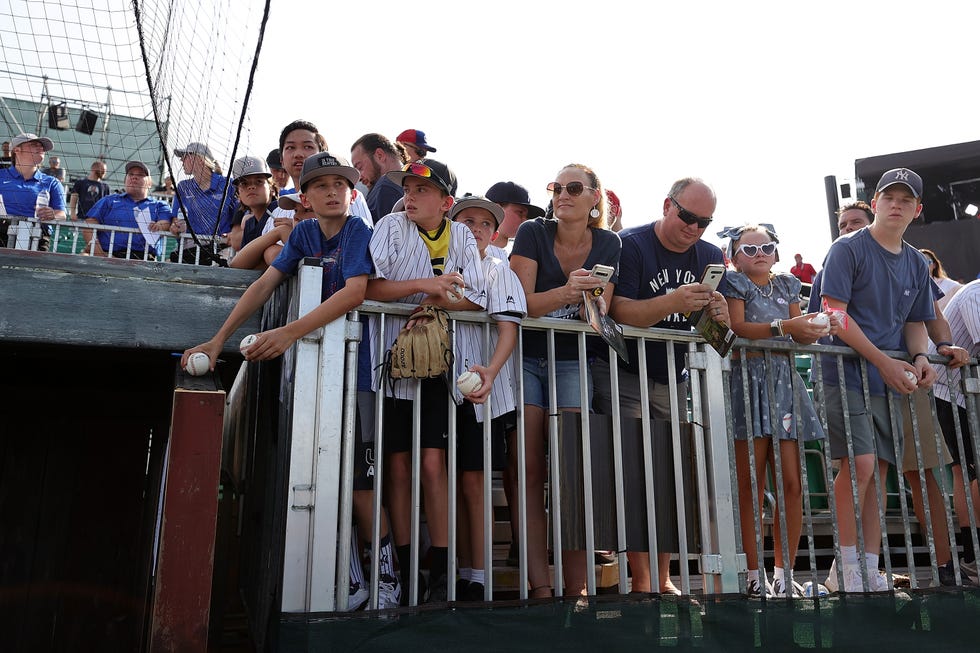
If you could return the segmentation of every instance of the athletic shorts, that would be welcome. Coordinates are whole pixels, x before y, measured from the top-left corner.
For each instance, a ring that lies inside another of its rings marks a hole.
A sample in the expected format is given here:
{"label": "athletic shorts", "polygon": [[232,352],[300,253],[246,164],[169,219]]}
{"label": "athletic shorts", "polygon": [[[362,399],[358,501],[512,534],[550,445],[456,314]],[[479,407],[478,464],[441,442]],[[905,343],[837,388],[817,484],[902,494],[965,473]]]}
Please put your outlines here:
{"label": "athletic shorts", "polygon": [[[848,414],[855,455],[875,454],[877,449],[877,458],[896,465],[895,441],[892,433],[887,396],[871,396],[871,410],[866,406],[862,392],[846,390]],[[823,385],[832,459],[842,459],[848,456],[844,414],[838,385]],[[902,439],[898,439],[899,456],[902,452]]]}
{"label": "athletic shorts", "polygon": [[[457,408],[457,466],[462,471],[483,471],[484,435],[484,425],[477,421],[473,404],[467,401]],[[505,422],[516,422],[516,411],[491,419],[490,435],[491,453],[491,470],[498,471],[505,469],[506,465],[505,432]]]}
{"label": "athletic shorts", "polygon": [[[448,404],[451,400],[443,378],[434,378],[421,380],[421,398],[415,399],[421,402],[421,448],[446,449],[449,429]],[[410,452],[412,448],[413,420],[413,408],[414,400],[409,400],[386,397],[385,403],[383,433],[385,453]],[[413,381],[399,381],[403,383]]]}
{"label": "athletic shorts", "polygon": [[[932,417],[932,409],[928,391],[923,389],[917,389],[910,396],[914,402],[918,430],[919,448],[922,459],[922,468],[926,470],[951,463],[952,459],[947,447],[940,437],[940,449],[937,449],[936,431]],[[918,470],[911,413],[907,399],[900,399],[902,406],[904,445],[902,472],[914,471]]]}
{"label": "athletic shorts", "polygon": [[[669,385],[660,383],[647,379],[649,395],[650,413],[651,418],[670,420],[672,417],[686,422],[687,381],[678,381],[677,386],[678,405],[675,410],[671,410],[669,391]],[[640,378],[638,375],[620,369],[618,374],[620,411],[623,417],[641,418]],[[594,387],[593,409],[598,413],[612,415],[612,400],[609,362],[598,359],[591,365]]]}

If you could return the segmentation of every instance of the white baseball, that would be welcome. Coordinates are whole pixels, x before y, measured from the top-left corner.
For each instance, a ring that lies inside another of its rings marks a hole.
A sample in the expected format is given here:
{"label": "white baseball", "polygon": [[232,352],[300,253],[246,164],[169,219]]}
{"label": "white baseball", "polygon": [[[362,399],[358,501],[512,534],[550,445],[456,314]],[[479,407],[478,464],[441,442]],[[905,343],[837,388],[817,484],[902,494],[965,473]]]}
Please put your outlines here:
{"label": "white baseball", "polygon": [[249,347],[256,342],[257,336],[253,334],[249,334],[242,339],[240,343],[240,351],[244,354],[248,347]]}
{"label": "white baseball", "polygon": [[828,315],[824,313],[819,313],[809,320],[810,323],[819,326],[825,326],[829,325],[830,320]]}
{"label": "white baseball", "polygon": [[189,356],[187,363],[185,368],[187,372],[193,376],[202,376],[209,372],[210,368],[210,360],[207,354],[200,352],[195,352]]}
{"label": "white baseball", "polygon": [[450,290],[447,290],[447,296],[448,300],[452,303],[456,303],[460,301],[463,297],[463,287],[459,284],[453,283]]}
{"label": "white baseball", "polygon": [[918,382],[918,378],[914,372],[906,370],[905,374],[911,382],[917,384]]}
{"label": "white baseball", "polygon": [[482,380],[479,374],[471,371],[464,371],[458,378],[456,383],[459,390],[463,395],[467,395],[477,391],[482,387]]}

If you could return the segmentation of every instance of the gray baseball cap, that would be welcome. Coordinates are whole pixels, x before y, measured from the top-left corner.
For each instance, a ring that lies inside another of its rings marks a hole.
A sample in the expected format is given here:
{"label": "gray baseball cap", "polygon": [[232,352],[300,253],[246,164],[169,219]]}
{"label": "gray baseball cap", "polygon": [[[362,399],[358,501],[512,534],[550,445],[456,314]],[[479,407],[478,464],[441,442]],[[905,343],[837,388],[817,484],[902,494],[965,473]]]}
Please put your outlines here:
{"label": "gray baseball cap", "polygon": [[52,140],[46,137],[40,137],[32,133],[22,133],[15,137],[10,144],[11,150],[25,143],[37,141],[41,144],[45,152],[53,150],[53,144]]}
{"label": "gray baseball cap", "polygon": [[503,210],[498,204],[480,196],[466,194],[454,203],[448,215],[450,220],[454,220],[457,215],[466,208],[481,208],[491,213],[498,227],[504,218],[504,214]]}
{"label": "gray baseball cap", "polygon": [[144,172],[148,176],[152,175],[151,174],[149,169],[142,161],[132,160],[127,162],[124,169],[127,174],[131,168],[138,168]]}
{"label": "gray baseball cap", "polygon": [[182,157],[189,154],[194,154],[199,155],[213,162],[214,158],[209,149],[205,144],[197,142],[192,142],[182,149],[174,149],[175,156]]}
{"label": "gray baseball cap", "polygon": [[244,177],[254,175],[261,175],[270,179],[272,175],[267,164],[263,159],[249,155],[234,160],[231,170],[232,182],[237,185],[238,181]]}

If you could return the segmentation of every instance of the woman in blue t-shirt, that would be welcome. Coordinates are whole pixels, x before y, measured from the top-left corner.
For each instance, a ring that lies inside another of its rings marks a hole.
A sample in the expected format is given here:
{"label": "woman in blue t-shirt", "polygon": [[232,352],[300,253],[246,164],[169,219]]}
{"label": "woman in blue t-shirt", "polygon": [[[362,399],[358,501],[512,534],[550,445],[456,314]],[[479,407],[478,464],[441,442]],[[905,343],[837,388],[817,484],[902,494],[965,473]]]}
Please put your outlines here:
{"label": "woman in blue t-shirt", "polygon": [[[580,164],[570,164],[561,169],[555,181],[547,186],[552,195],[553,219],[539,218],[522,223],[516,236],[510,262],[525,291],[529,316],[581,320],[583,293],[604,286],[604,281],[589,273],[596,264],[618,268],[621,246],[619,236],[605,228],[605,194],[598,178],[590,168]],[[525,330],[523,342],[523,367],[525,435],[526,439],[528,571],[532,598],[550,595],[546,542],[546,520],[542,501],[546,475],[544,439],[549,411],[548,346],[546,331]],[[577,341],[575,334],[554,334],[557,411],[580,412],[581,406],[580,377],[586,384],[589,405],[592,398],[592,379],[587,370],[580,370]],[[567,563],[563,564],[566,594],[584,594],[586,574],[585,551],[563,551]],[[603,295],[611,297],[618,271],[609,280]],[[605,311],[605,301],[601,295],[598,299],[600,310]]]}

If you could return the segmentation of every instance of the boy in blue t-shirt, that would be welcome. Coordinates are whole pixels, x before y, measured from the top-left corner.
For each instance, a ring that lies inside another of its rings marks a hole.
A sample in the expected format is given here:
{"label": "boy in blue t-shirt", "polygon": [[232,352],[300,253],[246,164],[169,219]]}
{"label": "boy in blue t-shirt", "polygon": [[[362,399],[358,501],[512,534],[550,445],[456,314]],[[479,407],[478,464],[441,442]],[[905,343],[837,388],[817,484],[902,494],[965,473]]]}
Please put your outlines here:
{"label": "boy in blue t-shirt", "polygon": [[[207,342],[184,351],[182,366],[193,352],[202,351],[210,357],[212,370],[224,343],[249,316],[264,305],[278,286],[297,270],[301,261],[308,257],[320,258],[323,270],[322,303],[309,313],[281,327],[257,334],[257,340],[244,351],[248,361],[268,360],[282,355],[301,337],[355,309],[363,302],[369,274],[374,270],[368,248],[372,231],[365,220],[349,214],[359,174],[345,159],[323,152],[310,157],[304,162],[300,184],[302,204],[313,211],[317,217],[297,224],[279,255],[261,277],[250,285],[215,336]],[[369,461],[374,459],[370,438],[374,432],[374,405],[370,374],[370,339],[364,336],[359,349],[357,383],[358,394],[355,439],[354,513],[360,535],[367,540],[371,532],[374,474]],[[380,555],[379,609],[398,607],[400,598],[400,589],[395,571],[387,521],[382,512]],[[351,554],[351,592],[348,609],[353,611],[366,601],[369,593],[363,579],[356,541]]]}
{"label": "boy in blue t-shirt", "polygon": [[[875,218],[870,226],[833,242],[824,265],[821,295],[828,308],[847,312],[848,318],[834,339],[834,344],[849,346],[868,362],[870,405],[866,405],[861,385],[860,360],[845,359],[846,412],[842,403],[835,358],[827,357],[823,362],[823,376],[832,458],[840,460],[841,470],[834,482],[845,592],[863,592],[862,572],[858,562],[855,505],[852,496],[852,474],[857,488],[857,503],[861,513],[868,585],[871,591],[890,591],[887,581],[877,573],[881,538],[878,497],[873,485],[875,468],[883,480],[889,464],[896,464],[896,440],[891,428],[887,386],[903,396],[932,385],[936,375],[927,358],[928,340],[925,321],[935,319],[932,290],[927,265],[918,251],[902,240],[907,227],[921,213],[922,181],[918,174],[902,167],[883,173],[871,205]],[[914,356],[912,364],[887,356],[886,351],[905,349]],[[845,413],[849,414],[854,458],[848,458]]]}

